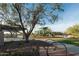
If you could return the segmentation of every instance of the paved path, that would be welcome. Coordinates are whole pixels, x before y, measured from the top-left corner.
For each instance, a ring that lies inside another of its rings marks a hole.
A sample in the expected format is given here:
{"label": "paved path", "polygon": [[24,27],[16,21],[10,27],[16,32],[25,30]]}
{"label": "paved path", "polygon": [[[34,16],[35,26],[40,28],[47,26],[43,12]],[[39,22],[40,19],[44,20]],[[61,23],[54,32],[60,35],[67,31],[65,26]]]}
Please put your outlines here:
{"label": "paved path", "polygon": [[79,47],[77,46],[76,46],[69,44],[65,44],[67,47],[68,52],[71,52],[77,55],[79,55]]}
{"label": "paved path", "polygon": [[[74,45],[64,43],[62,44],[66,45],[67,49],[67,51],[75,55],[78,55],[79,57],[79,47]],[[56,43],[57,46],[65,48],[64,47],[61,43]],[[48,41],[51,43],[55,41],[50,41],[52,40]]]}
{"label": "paved path", "polygon": [[[67,48],[68,51],[76,53],[79,53],[79,47],[77,46],[76,46],[69,44],[65,44]],[[61,44],[60,46],[62,46]]]}
{"label": "paved path", "polygon": [[[68,44],[63,43],[66,45],[67,49],[67,51],[75,55],[78,55],[79,57],[79,47],[74,45]],[[63,47],[63,44],[62,46],[59,42],[57,45],[57,46],[62,47]]]}

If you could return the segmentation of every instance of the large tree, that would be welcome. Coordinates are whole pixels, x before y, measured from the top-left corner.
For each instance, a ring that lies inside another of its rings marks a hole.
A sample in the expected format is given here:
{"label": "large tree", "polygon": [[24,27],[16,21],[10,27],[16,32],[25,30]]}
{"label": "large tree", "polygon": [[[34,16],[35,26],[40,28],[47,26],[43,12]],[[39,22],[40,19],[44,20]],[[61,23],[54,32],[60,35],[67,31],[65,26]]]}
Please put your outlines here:
{"label": "large tree", "polygon": [[35,2],[34,4],[32,3],[28,4],[24,3],[17,3],[13,4],[0,4],[0,10],[3,12],[0,12],[1,18],[7,20],[16,21],[14,22],[20,25],[25,37],[27,43],[29,40],[28,39],[30,35],[35,27],[36,24],[45,25],[48,19],[48,22],[53,23],[58,19],[59,12],[62,11],[63,11],[62,6],[62,4],[57,3],[47,4],[49,3],[45,4],[41,3],[36,4]]}

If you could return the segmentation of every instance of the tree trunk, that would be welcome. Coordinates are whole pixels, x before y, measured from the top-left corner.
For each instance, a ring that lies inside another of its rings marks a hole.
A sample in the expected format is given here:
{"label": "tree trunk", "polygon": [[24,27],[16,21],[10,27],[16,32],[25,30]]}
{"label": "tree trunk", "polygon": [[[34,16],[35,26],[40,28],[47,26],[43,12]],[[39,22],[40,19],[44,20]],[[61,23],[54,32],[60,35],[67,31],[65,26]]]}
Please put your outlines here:
{"label": "tree trunk", "polygon": [[15,7],[19,15],[20,22],[21,24],[21,28],[24,34],[24,36],[26,40],[26,42],[29,42],[28,37],[29,39],[29,35],[26,34],[24,26],[22,22],[21,13],[20,15],[21,12],[17,9],[19,8]]}
{"label": "tree trunk", "polygon": [[29,40],[29,36],[25,36],[26,41],[28,44]]}
{"label": "tree trunk", "polygon": [[13,38],[13,34],[10,30],[10,35],[12,36],[9,36]]}

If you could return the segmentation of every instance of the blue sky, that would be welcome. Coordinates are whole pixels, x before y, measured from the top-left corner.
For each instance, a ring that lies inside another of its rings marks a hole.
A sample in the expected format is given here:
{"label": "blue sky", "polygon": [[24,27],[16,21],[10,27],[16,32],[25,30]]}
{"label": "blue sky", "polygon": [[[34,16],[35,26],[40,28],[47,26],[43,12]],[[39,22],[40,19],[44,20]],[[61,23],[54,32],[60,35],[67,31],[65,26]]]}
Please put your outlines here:
{"label": "blue sky", "polygon": [[[47,26],[53,30],[51,31],[63,32],[69,27],[74,25],[75,24],[79,24],[79,4],[75,3],[77,4],[71,4],[65,3],[67,4],[63,4],[63,6],[64,12],[60,14],[62,14],[59,19],[59,21],[57,21],[57,22],[53,24],[48,24],[44,26]],[[36,27],[37,27],[37,26],[36,25]],[[39,27],[40,27],[40,26],[39,25]]]}

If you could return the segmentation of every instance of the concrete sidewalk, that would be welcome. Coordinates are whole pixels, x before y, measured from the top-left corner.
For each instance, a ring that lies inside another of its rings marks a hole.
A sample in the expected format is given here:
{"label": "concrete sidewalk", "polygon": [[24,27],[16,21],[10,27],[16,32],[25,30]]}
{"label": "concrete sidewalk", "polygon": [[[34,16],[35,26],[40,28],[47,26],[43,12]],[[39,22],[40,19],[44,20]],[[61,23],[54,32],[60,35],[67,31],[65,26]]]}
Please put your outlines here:
{"label": "concrete sidewalk", "polygon": [[[74,45],[63,43],[63,44],[67,47],[67,52],[72,54],[75,55],[79,56],[79,47]],[[62,43],[58,43],[58,42],[54,44],[61,48],[65,48],[64,47],[62,44]],[[47,42],[52,43],[55,41],[47,40]]]}
{"label": "concrete sidewalk", "polygon": [[[68,44],[63,43],[65,46],[66,44],[67,50],[68,53],[72,53],[74,55],[79,56],[79,47],[74,45]],[[59,43],[57,43],[58,48],[59,47],[63,47],[64,46]]]}
{"label": "concrete sidewalk", "polygon": [[65,44],[67,48],[67,51],[70,52],[71,52],[75,55],[79,56],[79,47],[74,45],[69,44]]}

